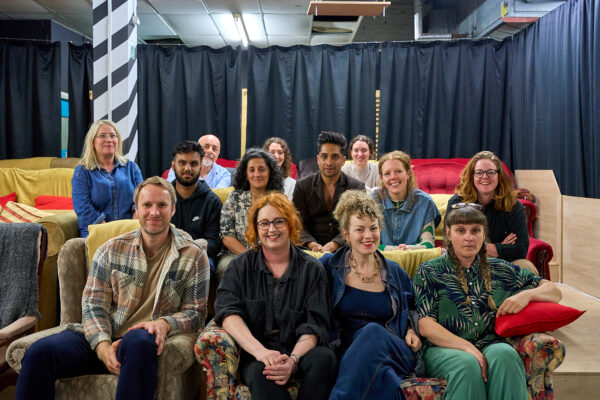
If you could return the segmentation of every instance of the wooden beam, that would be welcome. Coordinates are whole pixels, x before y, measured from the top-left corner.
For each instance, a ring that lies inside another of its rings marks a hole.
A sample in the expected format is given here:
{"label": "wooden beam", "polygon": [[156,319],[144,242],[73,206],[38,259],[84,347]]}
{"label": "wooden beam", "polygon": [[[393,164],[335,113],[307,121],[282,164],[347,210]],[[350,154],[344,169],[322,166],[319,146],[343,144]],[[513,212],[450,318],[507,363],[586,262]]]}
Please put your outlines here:
{"label": "wooden beam", "polygon": [[539,18],[540,17],[502,17],[501,20],[505,23],[532,23],[536,22]]}
{"label": "wooden beam", "polygon": [[318,16],[322,15],[339,16],[379,16],[385,13],[385,9],[391,5],[391,1],[311,1],[307,13],[309,15],[313,15]]}

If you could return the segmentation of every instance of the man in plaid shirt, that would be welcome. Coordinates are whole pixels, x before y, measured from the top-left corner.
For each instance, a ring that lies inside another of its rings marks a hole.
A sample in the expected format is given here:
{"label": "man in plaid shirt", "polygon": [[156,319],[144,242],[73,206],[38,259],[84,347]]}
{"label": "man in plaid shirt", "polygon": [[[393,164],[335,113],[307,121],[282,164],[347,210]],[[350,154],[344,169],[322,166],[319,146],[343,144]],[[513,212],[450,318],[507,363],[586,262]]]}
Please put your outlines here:
{"label": "man in plaid shirt", "polygon": [[119,376],[116,399],[153,399],[157,382],[158,359],[168,336],[197,331],[204,326],[209,285],[209,266],[206,252],[196,245],[188,234],[170,226],[170,220],[175,211],[176,196],[172,185],[161,178],[152,177],[139,184],[134,193],[134,201],[141,229],[117,237],[100,246],[94,256],[82,299],[82,324],[37,341],[25,353],[17,386],[16,399],[53,398],[56,379],[90,374],[112,373]]}

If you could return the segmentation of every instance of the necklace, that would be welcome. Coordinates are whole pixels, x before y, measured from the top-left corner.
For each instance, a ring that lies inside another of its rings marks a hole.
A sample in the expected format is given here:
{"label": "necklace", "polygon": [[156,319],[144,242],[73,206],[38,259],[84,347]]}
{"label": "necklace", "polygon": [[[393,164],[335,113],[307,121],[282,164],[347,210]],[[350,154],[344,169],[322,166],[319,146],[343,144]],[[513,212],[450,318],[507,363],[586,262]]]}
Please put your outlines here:
{"label": "necklace", "polygon": [[354,273],[360,278],[363,283],[370,283],[374,282],[375,278],[380,275],[380,261],[376,254],[373,254],[374,258],[374,272],[370,277],[364,276],[362,272],[358,268],[357,263],[351,251],[350,256],[349,263]]}

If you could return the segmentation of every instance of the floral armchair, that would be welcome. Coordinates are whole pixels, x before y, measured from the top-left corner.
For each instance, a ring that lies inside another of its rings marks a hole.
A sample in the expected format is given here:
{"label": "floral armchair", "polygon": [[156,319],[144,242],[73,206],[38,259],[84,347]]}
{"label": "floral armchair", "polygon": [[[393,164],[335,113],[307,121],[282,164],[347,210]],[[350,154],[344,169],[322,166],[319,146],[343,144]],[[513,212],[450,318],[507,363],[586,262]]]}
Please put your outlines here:
{"label": "floral armchair", "polygon": [[[237,371],[239,359],[239,349],[233,338],[221,328],[211,321],[201,333],[195,345],[195,354],[198,361],[206,371],[207,387],[206,400],[243,399],[251,399],[249,389],[239,381],[239,375]],[[553,399],[552,372],[564,361],[565,347],[558,339],[543,333],[536,333],[525,336],[510,338],[509,342],[517,351],[523,360],[525,367],[529,396],[529,400]],[[407,400],[435,400],[442,399],[443,392],[445,387],[445,380],[432,378],[409,378],[402,383],[401,388]],[[298,386],[292,382],[287,389],[293,399],[297,398]]]}

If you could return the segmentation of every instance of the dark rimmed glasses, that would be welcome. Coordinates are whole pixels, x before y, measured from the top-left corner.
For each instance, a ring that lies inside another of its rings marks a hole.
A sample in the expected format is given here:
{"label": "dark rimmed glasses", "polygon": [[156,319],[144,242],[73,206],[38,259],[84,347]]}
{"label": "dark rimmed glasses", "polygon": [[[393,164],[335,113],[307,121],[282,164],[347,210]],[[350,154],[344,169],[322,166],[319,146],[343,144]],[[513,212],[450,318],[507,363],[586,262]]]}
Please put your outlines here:
{"label": "dark rimmed glasses", "polygon": [[466,203],[460,202],[462,203],[456,203],[451,205],[452,209],[458,209],[468,207],[474,208],[480,210],[480,211],[483,210],[483,206],[481,204],[477,203]]}
{"label": "dark rimmed glasses", "polygon": [[285,224],[286,226],[287,220],[284,218],[277,218],[271,221],[267,220],[262,220],[257,222],[257,228],[261,230],[268,230],[271,224],[276,228],[282,228]]}
{"label": "dark rimmed glasses", "polygon": [[498,170],[494,169],[491,169],[487,170],[475,170],[473,171],[473,175],[478,178],[480,178],[484,176],[484,173],[488,178],[492,178],[494,177],[498,174]]}

